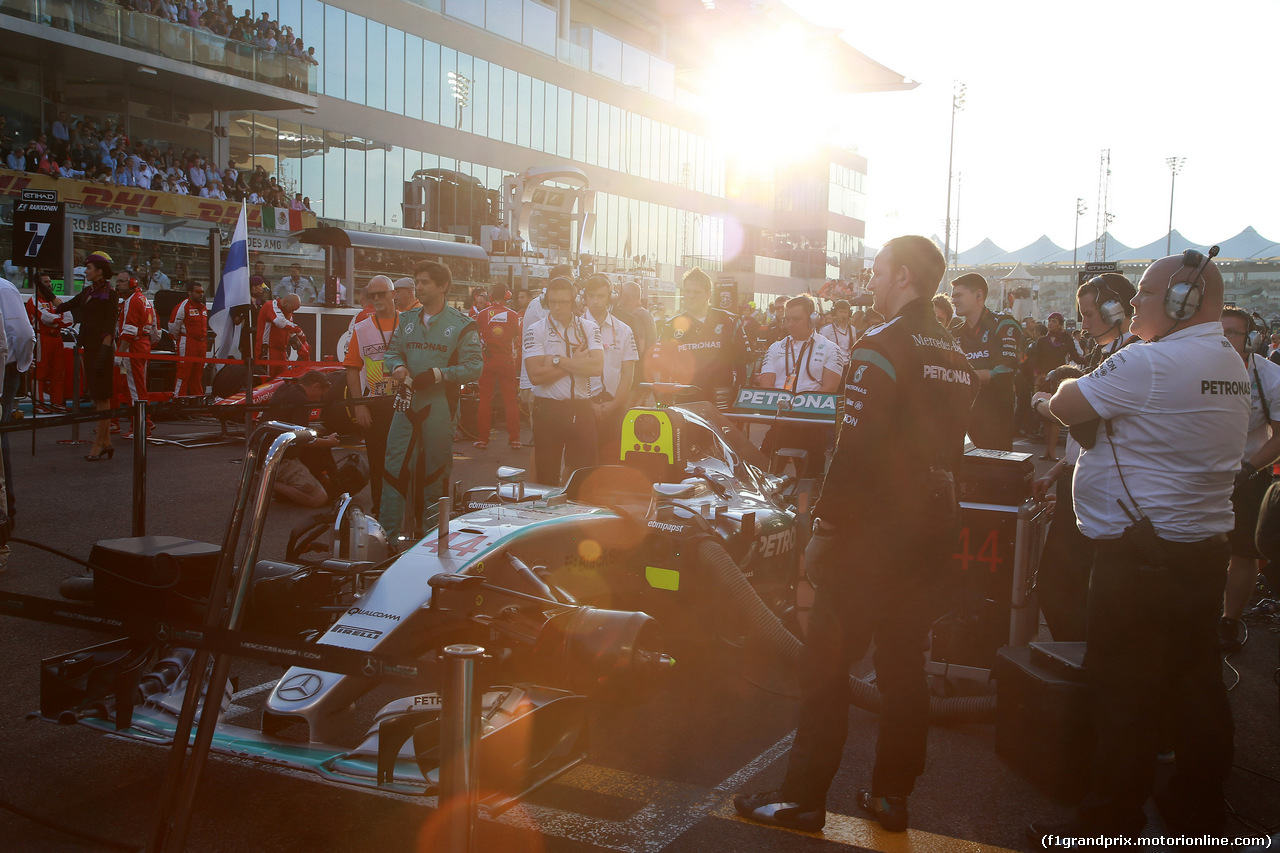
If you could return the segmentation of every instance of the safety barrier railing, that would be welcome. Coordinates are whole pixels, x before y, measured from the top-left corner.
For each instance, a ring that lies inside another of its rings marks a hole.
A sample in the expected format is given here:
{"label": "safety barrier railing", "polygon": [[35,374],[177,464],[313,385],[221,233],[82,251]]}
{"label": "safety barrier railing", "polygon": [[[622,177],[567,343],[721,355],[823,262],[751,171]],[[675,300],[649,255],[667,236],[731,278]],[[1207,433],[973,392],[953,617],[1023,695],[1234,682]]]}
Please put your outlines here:
{"label": "safety barrier railing", "polygon": [[315,66],[305,60],[261,48],[209,32],[96,0],[0,0],[0,13],[54,28],[247,79],[305,94],[317,94]]}

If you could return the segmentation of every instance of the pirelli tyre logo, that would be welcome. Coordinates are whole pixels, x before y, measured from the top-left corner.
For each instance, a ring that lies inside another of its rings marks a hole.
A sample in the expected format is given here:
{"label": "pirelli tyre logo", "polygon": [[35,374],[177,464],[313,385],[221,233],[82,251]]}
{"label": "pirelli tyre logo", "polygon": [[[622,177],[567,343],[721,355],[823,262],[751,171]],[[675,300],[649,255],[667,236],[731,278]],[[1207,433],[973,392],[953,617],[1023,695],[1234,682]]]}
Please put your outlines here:
{"label": "pirelli tyre logo", "polygon": [[366,639],[375,640],[382,636],[383,631],[366,629],[354,626],[339,624],[330,629],[335,633],[345,635],[360,637]]}

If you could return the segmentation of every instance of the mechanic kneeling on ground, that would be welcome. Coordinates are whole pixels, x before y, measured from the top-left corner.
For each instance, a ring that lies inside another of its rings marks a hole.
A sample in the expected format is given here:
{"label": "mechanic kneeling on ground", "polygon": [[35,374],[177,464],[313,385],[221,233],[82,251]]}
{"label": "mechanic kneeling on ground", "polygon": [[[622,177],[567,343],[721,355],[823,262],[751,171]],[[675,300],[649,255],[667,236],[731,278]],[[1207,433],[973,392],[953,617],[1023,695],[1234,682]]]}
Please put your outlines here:
{"label": "mechanic kneeling on ground", "polygon": [[861,337],[851,354],[846,378],[844,414],[831,464],[815,510],[814,535],[805,553],[806,572],[817,589],[799,662],[800,714],[785,778],[779,790],[735,798],[737,812],[753,821],[813,832],[824,826],[827,792],[840,765],[848,729],[849,669],[875,640],[874,660],[883,703],[870,788],[858,791],[857,804],[889,831],[905,831],[908,821],[906,800],[925,765],[929,701],[924,658],[929,627],[938,614],[946,566],[958,539],[960,524],[953,473],[962,460],[965,431],[979,382],[956,342],[938,323],[930,300],[946,272],[942,253],[922,235],[890,239],[875,258],[870,286],[877,311],[892,319]]}
{"label": "mechanic kneeling on ground", "polygon": [[548,485],[560,485],[562,460],[568,472],[597,464],[596,416],[592,402],[592,379],[601,377],[604,366],[604,355],[599,328],[589,315],[573,317],[573,285],[567,278],[557,277],[548,282],[545,297],[550,314],[526,327],[523,340],[523,356],[534,397],[532,416],[536,481]]}
{"label": "mechanic kneeling on ground", "polygon": [[[781,389],[794,393],[835,393],[839,387],[845,357],[835,343],[813,329],[814,302],[807,296],[797,296],[786,302],[783,321],[787,336],[773,343],[769,348],[756,381],[757,387]],[[827,424],[776,424],[769,429],[761,448],[769,458],[780,447],[793,447],[806,450],[808,454],[804,470],[797,473],[804,478],[818,478],[826,467]]]}
{"label": "mechanic kneeling on ground", "polygon": [[[288,449],[279,469],[273,488],[274,495],[309,508],[319,508],[327,505],[336,482],[337,472],[332,450],[339,443],[337,434],[333,433],[301,446],[295,444]],[[263,420],[305,426],[310,422],[312,411],[323,402],[330,387],[329,379],[323,372],[314,370],[306,373],[295,382],[287,382],[273,394],[263,416]]]}
{"label": "mechanic kneeling on ground", "polygon": [[1153,788],[1162,719],[1173,721],[1176,772],[1155,800],[1170,835],[1222,835],[1227,813],[1222,787],[1231,769],[1233,728],[1218,648],[1218,631],[1230,549],[1226,534],[1234,527],[1230,496],[1243,457],[1249,420],[1250,382],[1243,361],[1222,336],[1223,279],[1209,256],[1192,250],[1153,262],[1140,281],[1130,330],[1145,342],[1123,348],[1086,377],[1063,383],[1048,404],[1054,416],[1070,427],[1083,447],[1074,475],[1074,507],[1080,530],[1092,541],[1095,555],[1088,594],[1085,669],[1088,702],[1096,736],[1091,787],[1072,821],[1058,826],[1032,823],[1027,841],[1038,848],[1043,837],[1138,836],[1147,824],[1143,807]]}

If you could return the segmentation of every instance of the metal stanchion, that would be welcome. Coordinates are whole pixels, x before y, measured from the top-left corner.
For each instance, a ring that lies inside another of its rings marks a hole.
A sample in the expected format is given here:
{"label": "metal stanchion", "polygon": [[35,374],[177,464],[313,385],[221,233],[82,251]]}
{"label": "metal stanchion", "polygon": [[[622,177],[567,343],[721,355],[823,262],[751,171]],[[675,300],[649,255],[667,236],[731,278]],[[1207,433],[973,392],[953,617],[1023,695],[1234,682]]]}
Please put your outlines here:
{"label": "metal stanchion", "polygon": [[[73,348],[72,381],[72,412],[79,415],[81,411],[81,399],[80,394],[81,378],[82,349],[77,339]],[[71,438],[67,440],[59,440],[57,444],[66,445],[77,445],[89,443],[80,439],[79,428],[79,421],[71,423]]]}
{"label": "metal stanchion", "polygon": [[451,853],[470,853],[474,848],[479,805],[476,772],[480,727],[480,713],[475,669],[477,662],[484,654],[485,648],[470,644],[457,644],[444,647],[446,669],[441,694],[442,705],[440,721],[440,815],[444,823],[445,849]]}
{"label": "metal stanchion", "polygon": [[146,441],[148,417],[146,400],[138,400],[135,404],[133,430],[133,493],[132,536],[137,537],[145,536],[146,516]]}

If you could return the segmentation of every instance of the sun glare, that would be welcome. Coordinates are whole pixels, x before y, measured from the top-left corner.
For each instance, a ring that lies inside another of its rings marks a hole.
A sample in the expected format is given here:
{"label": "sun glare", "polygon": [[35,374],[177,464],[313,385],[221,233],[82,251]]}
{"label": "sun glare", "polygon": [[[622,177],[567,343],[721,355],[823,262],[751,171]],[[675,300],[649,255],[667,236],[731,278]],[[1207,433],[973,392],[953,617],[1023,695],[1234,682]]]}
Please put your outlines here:
{"label": "sun glare", "polygon": [[717,53],[706,78],[707,110],[720,139],[730,156],[743,169],[763,168],[808,159],[825,141],[825,130],[815,134],[814,127],[826,127],[821,119],[834,107],[820,55],[799,30],[785,30],[762,37],[732,41]]}

